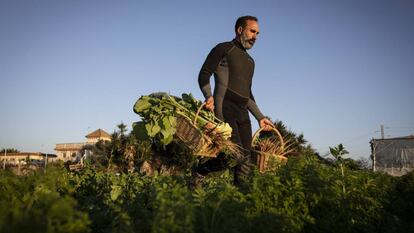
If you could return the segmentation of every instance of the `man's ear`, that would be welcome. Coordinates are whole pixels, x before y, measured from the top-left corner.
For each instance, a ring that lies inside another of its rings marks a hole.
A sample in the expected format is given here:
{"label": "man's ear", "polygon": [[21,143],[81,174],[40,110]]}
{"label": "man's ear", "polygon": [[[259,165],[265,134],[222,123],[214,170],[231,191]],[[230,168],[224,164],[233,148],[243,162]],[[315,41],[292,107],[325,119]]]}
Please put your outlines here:
{"label": "man's ear", "polygon": [[239,26],[237,30],[238,35],[241,35],[243,31],[243,27],[241,26]]}

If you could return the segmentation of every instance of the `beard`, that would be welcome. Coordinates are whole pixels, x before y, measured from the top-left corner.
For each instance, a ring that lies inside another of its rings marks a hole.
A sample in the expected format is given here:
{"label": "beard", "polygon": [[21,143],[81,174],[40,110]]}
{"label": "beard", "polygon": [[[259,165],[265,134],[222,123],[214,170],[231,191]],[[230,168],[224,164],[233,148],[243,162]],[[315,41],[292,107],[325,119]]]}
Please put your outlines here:
{"label": "beard", "polygon": [[243,47],[247,50],[252,48],[255,42],[255,39],[249,38],[244,34],[246,33],[242,33],[240,39],[240,41]]}

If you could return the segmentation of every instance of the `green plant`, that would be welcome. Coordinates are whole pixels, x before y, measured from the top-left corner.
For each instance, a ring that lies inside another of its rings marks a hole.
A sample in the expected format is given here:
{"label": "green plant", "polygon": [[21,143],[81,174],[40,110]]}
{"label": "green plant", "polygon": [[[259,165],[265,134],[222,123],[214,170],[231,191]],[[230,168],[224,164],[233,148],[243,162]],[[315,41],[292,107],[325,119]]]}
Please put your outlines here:
{"label": "green plant", "polygon": [[343,179],[341,183],[342,183],[343,192],[344,194],[346,193],[345,180],[344,168],[343,161],[343,156],[349,153],[343,146],[342,144],[337,145],[339,146],[334,147],[330,147],[329,146],[330,152],[334,157],[336,159],[336,163],[338,164],[341,170],[342,179]]}
{"label": "green plant", "polygon": [[[228,124],[220,120],[211,112],[202,109],[198,112],[198,111],[202,104],[201,101],[196,100],[191,94],[182,94],[182,98],[180,98],[163,93],[153,93],[153,94],[142,96],[137,100],[134,106],[134,112],[142,117],[142,121],[134,123],[134,127],[138,138],[144,140],[150,138],[165,146],[169,144],[173,141],[173,136],[176,131],[177,117],[182,117],[193,123],[195,118],[195,125],[201,130],[207,129],[209,133],[214,133],[219,135],[225,140],[231,136],[231,128]],[[197,112],[199,113],[196,119]]]}
{"label": "green plant", "polygon": [[[145,176],[135,172],[111,172],[88,165],[84,170],[72,174],[63,167],[50,164],[46,172],[39,170],[23,176],[17,176],[8,171],[0,170],[0,232],[98,232],[102,233],[123,232],[195,232],[199,233],[218,232],[293,232],[413,232],[413,219],[414,171],[402,177],[392,177],[386,174],[358,169],[346,169],[343,177],[339,165],[324,164],[312,153],[291,157],[285,166],[266,174],[254,173],[245,189],[239,189],[232,184],[232,176],[229,170],[207,176],[203,185],[197,188],[190,188],[190,174],[185,173],[174,176],[163,176],[157,173],[152,176]],[[343,156],[344,148],[339,147],[334,148]],[[147,149],[143,145],[141,153],[145,154]],[[346,184],[345,193],[342,184]]]}
{"label": "green plant", "polygon": [[61,167],[48,166],[47,172],[34,172],[33,174],[25,176],[18,176],[8,172],[1,172],[0,177],[0,232],[58,232],[65,233],[88,232],[90,222],[86,213],[77,209],[77,200],[72,197],[74,190],[70,183],[70,175]]}

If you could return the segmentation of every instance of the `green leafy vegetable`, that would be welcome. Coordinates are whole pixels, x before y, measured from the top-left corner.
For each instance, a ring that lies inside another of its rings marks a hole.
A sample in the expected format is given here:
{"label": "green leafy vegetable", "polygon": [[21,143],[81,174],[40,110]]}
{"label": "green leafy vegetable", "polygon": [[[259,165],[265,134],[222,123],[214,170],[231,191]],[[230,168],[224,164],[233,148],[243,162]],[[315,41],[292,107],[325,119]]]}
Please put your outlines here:
{"label": "green leafy vegetable", "polygon": [[[230,139],[232,130],[228,123],[223,122],[214,116],[214,113],[201,109],[202,105],[202,102],[196,99],[190,94],[183,93],[181,98],[160,92],[142,96],[137,100],[134,106],[134,112],[141,116],[143,122],[139,122],[134,125],[135,134],[142,138],[151,138],[158,141],[163,145],[167,145],[173,141],[173,137],[176,132],[177,122],[177,117],[181,116],[191,122],[202,132],[208,131],[214,135],[218,135],[225,140]],[[196,114],[200,108],[199,115]]]}

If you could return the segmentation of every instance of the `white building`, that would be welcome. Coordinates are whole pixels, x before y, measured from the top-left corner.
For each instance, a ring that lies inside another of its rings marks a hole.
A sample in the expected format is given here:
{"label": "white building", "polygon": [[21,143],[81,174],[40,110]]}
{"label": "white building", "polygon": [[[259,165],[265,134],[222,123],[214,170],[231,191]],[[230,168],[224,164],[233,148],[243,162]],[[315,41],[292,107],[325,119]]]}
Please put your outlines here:
{"label": "white building", "polygon": [[86,142],[72,143],[60,143],[56,144],[55,151],[56,151],[57,159],[60,160],[67,161],[71,160],[72,161],[77,159],[75,158],[79,158],[83,155],[82,153],[82,149],[87,145],[93,145],[97,143],[97,142],[101,140],[106,141],[110,141],[111,137],[108,133],[101,129],[98,129],[89,134],[85,136],[88,140]]}
{"label": "white building", "polygon": [[0,156],[2,165],[8,164],[11,165],[24,165],[28,163],[33,163],[44,164],[47,157],[47,163],[53,162],[56,161],[57,156],[53,154],[48,154],[37,152],[14,152],[12,153],[1,153]]}

